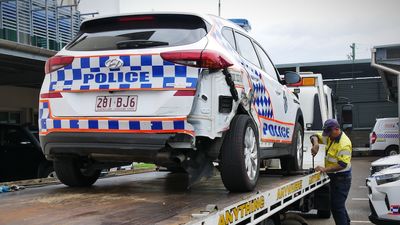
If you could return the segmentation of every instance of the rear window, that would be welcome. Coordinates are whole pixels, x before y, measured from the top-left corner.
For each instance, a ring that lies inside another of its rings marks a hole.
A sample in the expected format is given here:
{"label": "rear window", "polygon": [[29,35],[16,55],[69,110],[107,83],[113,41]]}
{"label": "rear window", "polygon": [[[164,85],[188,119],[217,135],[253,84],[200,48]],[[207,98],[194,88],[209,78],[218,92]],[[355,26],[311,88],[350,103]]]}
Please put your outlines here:
{"label": "rear window", "polygon": [[137,15],[133,16],[115,17],[94,20],[83,23],[81,29],[78,35],[65,49],[72,51],[94,51],[107,50],[130,49],[137,49],[158,47],[175,46],[190,44],[198,41],[204,37],[208,31],[209,24],[199,17],[190,15]]}

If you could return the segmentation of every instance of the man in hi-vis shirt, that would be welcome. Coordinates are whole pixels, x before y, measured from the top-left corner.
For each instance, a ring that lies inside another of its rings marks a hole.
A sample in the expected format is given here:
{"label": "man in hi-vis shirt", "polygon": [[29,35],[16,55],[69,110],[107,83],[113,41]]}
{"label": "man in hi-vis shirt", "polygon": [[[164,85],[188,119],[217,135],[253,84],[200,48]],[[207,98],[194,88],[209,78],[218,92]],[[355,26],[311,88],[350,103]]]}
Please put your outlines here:
{"label": "man in hi-vis shirt", "polygon": [[327,173],[330,179],[331,209],[332,214],[335,221],[336,225],[350,225],[350,219],[346,209],[345,204],[351,185],[351,165],[352,145],[350,140],[345,133],[341,130],[338,122],[334,119],[329,119],[324,123],[323,134],[318,133],[311,136],[311,141],[313,146],[311,150],[314,157],[318,152],[319,148],[319,144],[326,144],[326,149],[325,167],[318,166],[314,169],[317,171]]}

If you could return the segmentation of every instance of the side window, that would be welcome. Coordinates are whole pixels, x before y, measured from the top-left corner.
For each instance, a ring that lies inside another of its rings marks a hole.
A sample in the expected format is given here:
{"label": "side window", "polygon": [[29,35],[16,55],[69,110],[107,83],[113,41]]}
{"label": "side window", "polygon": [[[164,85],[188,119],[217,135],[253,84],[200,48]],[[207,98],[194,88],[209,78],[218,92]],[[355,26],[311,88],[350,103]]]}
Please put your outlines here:
{"label": "side window", "polygon": [[17,146],[22,145],[26,143],[30,143],[30,139],[29,138],[22,130],[22,129],[15,127],[9,127],[4,130],[4,144],[8,146]]}
{"label": "side window", "polygon": [[255,46],[260,57],[262,63],[264,67],[265,72],[267,72],[273,79],[278,80],[278,75],[276,72],[275,68],[267,55],[263,49],[257,44],[255,44]]}
{"label": "side window", "polygon": [[243,57],[255,65],[261,68],[258,58],[252,43],[250,39],[245,36],[238,33],[235,33],[235,35],[237,43],[238,50],[241,56]]}
{"label": "side window", "polygon": [[237,50],[235,40],[233,32],[234,31],[230,28],[225,28],[222,30],[222,34],[223,36],[235,50],[236,48]]}

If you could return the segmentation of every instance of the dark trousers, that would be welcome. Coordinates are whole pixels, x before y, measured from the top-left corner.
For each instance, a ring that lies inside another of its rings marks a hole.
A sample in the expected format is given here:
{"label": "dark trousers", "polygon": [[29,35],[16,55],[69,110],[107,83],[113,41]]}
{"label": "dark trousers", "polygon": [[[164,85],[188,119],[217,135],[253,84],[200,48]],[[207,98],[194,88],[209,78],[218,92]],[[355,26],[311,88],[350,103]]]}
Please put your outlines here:
{"label": "dark trousers", "polygon": [[350,219],[347,212],[345,205],[346,200],[350,189],[351,183],[351,173],[338,173],[336,174],[329,174],[330,180],[330,188],[331,188],[330,192],[331,196],[331,209],[332,215],[336,224],[337,225],[350,225]]}

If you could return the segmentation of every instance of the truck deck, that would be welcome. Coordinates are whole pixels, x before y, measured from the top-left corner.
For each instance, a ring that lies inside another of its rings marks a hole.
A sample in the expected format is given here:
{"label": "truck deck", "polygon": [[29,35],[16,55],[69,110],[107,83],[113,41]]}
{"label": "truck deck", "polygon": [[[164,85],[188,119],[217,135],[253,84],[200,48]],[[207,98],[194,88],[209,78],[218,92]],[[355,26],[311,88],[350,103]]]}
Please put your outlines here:
{"label": "truck deck", "polygon": [[69,188],[64,185],[60,184],[29,188],[16,192],[5,193],[0,196],[0,224],[105,224],[237,224],[247,220],[243,224],[260,220],[280,210],[329,182],[327,177],[319,173],[315,173],[308,175],[298,175],[286,176],[261,173],[259,182],[255,191],[247,193],[229,193],[223,185],[219,175],[193,186],[190,190],[186,189],[188,180],[186,174],[175,174],[167,172],[150,172],[147,173],[100,179],[92,188]]}

